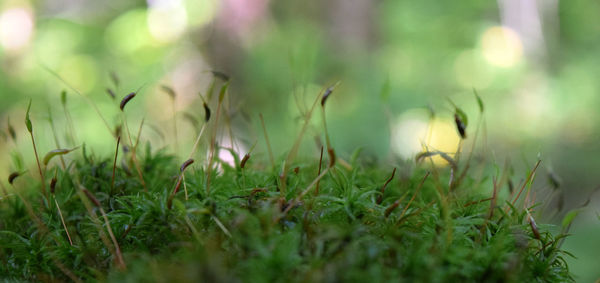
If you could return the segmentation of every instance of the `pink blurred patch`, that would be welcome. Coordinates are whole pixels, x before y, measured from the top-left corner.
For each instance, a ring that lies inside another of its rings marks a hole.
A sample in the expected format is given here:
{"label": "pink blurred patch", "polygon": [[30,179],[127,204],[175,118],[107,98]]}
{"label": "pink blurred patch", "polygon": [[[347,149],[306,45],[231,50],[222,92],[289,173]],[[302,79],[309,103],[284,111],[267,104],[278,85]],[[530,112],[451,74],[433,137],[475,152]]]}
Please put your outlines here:
{"label": "pink blurred patch", "polygon": [[268,0],[223,0],[222,3],[220,15],[220,25],[226,30],[238,34],[242,34],[252,30],[255,25],[267,14]]}

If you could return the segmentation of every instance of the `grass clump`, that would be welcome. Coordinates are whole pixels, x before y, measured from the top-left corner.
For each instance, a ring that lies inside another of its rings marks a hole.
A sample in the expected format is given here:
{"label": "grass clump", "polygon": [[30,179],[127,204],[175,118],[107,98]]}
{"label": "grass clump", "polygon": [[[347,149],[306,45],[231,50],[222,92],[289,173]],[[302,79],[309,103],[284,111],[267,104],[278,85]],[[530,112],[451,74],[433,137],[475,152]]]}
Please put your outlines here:
{"label": "grass clump", "polygon": [[[536,205],[530,192],[538,162],[518,192],[502,191],[507,178],[492,173],[490,178],[473,177],[467,172],[472,165],[471,157],[460,159],[460,151],[450,154],[429,149],[418,155],[419,164],[396,162],[395,167],[366,162],[358,149],[352,156],[336,155],[325,124],[326,147],[320,145],[318,157],[297,158],[300,143],[320,99],[322,110],[334,87],[327,88],[304,116],[300,132],[287,156],[276,160],[268,144],[268,160],[254,154],[232,152],[236,161],[232,165],[218,158],[220,131],[230,125],[223,101],[228,90],[228,77],[219,93],[214,120],[210,118],[210,94],[203,103],[205,123],[199,131],[189,157],[183,162],[165,149],[154,149],[150,142],[142,143],[130,134],[124,114],[121,126],[126,128],[126,145],[121,145],[121,131],[114,133],[117,150],[113,157],[95,156],[83,145],[81,150],[59,149],[51,151],[39,168],[41,180],[22,172],[12,176],[0,203],[0,278],[7,280],[45,281],[214,282],[332,282],[342,281],[479,282],[558,282],[573,281],[564,258],[568,253],[560,249],[568,229],[554,236],[548,227],[535,223]],[[457,131],[466,139],[467,115],[456,106]],[[54,166],[50,158],[64,155],[67,166]],[[437,154],[450,164],[448,168],[432,165]],[[130,94],[120,104],[120,110],[132,99]],[[51,194],[44,192],[46,182],[50,184]],[[482,113],[484,104],[477,97]],[[265,140],[267,135],[261,114]]]}

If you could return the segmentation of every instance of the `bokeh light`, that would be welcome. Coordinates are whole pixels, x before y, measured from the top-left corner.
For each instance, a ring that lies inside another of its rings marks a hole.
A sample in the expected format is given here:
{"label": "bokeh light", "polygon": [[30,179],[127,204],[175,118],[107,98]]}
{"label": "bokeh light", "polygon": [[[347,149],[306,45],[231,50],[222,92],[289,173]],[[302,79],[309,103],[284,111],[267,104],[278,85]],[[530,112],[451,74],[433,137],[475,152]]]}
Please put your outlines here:
{"label": "bokeh light", "polygon": [[487,29],[483,34],[481,40],[482,52],[485,59],[492,65],[505,68],[513,66],[520,62],[523,56],[523,47],[520,39],[517,33],[506,27],[497,26]]}
{"label": "bokeh light", "polygon": [[[424,109],[412,109],[401,115],[394,126],[392,136],[392,145],[394,152],[404,159],[412,159],[419,153],[425,151],[441,151],[453,157],[459,146],[460,139],[452,120],[447,118],[437,117],[430,119],[430,115],[428,111]],[[444,166],[448,164],[444,159],[435,155],[432,159],[435,165],[440,166]]]}
{"label": "bokeh light", "polygon": [[170,42],[175,40],[181,36],[185,32],[187,25],[187,16],[186,11],[181,0],[148,0],[149,7],[147,21],[149,31],[153,38],[161,42]]}
{"label": "bokeh light", "polygon": [[393,129],[392,142],[393,148],[396,154],[405,159],[410,159],[423,150],[422,144],[424,143],[427,133],[428,128],[427,113],[423,110],[413,110],[406,113],[399,117]]}
{"label": "bokeh light", "polygon": [[29,43],[33,33],[34,23],[33,15],[27,10],[23,8],[11,8],[3,11],[0,15],[0,45],[6,50],[10,52],[17,51],[25,47]]}

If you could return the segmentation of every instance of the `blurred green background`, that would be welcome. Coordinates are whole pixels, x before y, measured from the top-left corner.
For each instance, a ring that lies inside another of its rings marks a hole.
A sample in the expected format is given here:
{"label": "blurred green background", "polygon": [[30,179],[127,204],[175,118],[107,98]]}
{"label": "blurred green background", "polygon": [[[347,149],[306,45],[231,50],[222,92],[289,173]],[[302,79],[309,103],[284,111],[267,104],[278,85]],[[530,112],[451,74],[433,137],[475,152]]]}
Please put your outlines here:
{"label": "blurred green background", "polygon": [[[65,147],[85,142],[98,155],[109,154],[115,144],[92,103],[106,120],[110,129],[120,121],[118,101],[129,92],[140,89],[140,94],[127,110],[130,127],[134,132],[143,118],[150,129],[142,135],[158,147],[176,142],[182,146],[168,148],[180,151],[192,142],[195,131],[188,117],[201,120],[204,114],[199,93],[205,97],[212,79],[211,69],[232,76],[228,106],[238,142],[236,150],[243,153],[257,140],[263,141],[257,113],[263,113],[276,155],[281,155],[290,147],[298,127],[298,119],[325,86],[341,81],[328,105],[326,120],[337,151],[344,157],[360,146],[374,160],[410,159],[419,150],[430,109],[436,113],[434,147],[449,151],[455,149],[458,138],[453,127],[451,100],[465,109],[471,120],[470,133],[474,131],[479,111],[471,89],[476,88],[485,103],[485,129],[489,159],[501,164],[508,158],[514,166],[516,184],[539,154],[543,161],[535,186],[548,187],[547,175],[552,174],[560,180],[560,192],[567,208],[577,208],[591,196],[591,202],[576,221],[565,247],[579,257],[570,264],[579,282],[592,282],[600,277],[597,256],[600,252],[599,194],[592,194],[600,183],[595,172],[600,169],[600,119],[597,108],[600,104],[600,55],[600,2],[587,0],[410,1],[398,0],[316,0],[294,1],[244,0],[189,0],[107,1],[75,0],[21,1],[1,0],[0,11],[0,119],[3,131],[0,152],[5,158],[0,170],[5,175],[21,166],[14,149],[30,162],[33,158],[23,122],[28,99],[33,99],[32,118],[42,153],[57,147],[49,122],[50,113],[55,124],[58,143]],[[67,108],[77,135],[69,138],[69,123],[60,101],[60,91],[67,90]],[[170,86],[178,93],[174,104],[159,86]],[[558,223],[566,210],[548,216],[542,221]],[[8,131],[9,122],[17,131],[17,140],[13,142]],[[320,123],[316,122],[309,135],[317,135]],[[106,92],[109,87],[118,95],[115,101]],[[111,72],[118,76],[118,86],[111,79]],[[172,123],[177,123],[177,136]]]}

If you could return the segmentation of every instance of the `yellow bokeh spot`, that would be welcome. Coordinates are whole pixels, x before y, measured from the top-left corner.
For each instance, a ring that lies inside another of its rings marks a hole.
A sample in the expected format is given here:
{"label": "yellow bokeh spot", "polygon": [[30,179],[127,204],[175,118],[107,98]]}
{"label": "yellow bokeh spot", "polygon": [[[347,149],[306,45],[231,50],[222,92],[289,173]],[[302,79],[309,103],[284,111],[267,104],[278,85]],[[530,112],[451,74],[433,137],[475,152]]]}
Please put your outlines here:
{"label": "yellow bokeh spot", "polygon": [[147,22],[149,31],[153,38],[160,42],[170,42],[176,40],[185,32],[187,25],[187,15],[185,9],[181,3],[176,1],[167,3],[173,3],[168,5],[155,5],[150,7],[148,11]]}
{"label": "yellow bokeh spot", "polygon": [[[460,142],[460,138],[457,132],[454,122],[450,119],[446,119],[436,118],[431,124],[430,134],[425,142],[426,146],[423,150],[435,151],[435,150],[447,153],[450,157],[454,157]],[[448,165],[447,161],[439,156],[436,156],[432,158],[435,165]]]}
{"label": "yellow bokeh spot", "polygon": [[485,59],[492,65],[505,68],[511,67],[518,63],[523,58],[523,48],[522,43],[517,33],[506,27],[497,26],[487,29],[483,34],[481,39],[482,53]]}
{"label": "yellow bokeh spot", "polygon": [[[456,130],[453,120],[448,118],[437,117],[430,121],[428,110],[422,109],[413,109],[400,116],[394,126],[392,136],[392,146],[395,153],[401,157],[407,159],[413,159],[417,154],[426,150],[433,151],[440,151],[446,153],[453,158],[460,142],[460,138]],[[438,156],[433,156],[433,161],[436,166],[445,166],[449,164],[442,158]]]}

